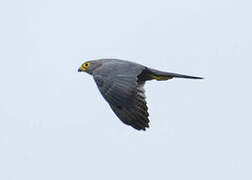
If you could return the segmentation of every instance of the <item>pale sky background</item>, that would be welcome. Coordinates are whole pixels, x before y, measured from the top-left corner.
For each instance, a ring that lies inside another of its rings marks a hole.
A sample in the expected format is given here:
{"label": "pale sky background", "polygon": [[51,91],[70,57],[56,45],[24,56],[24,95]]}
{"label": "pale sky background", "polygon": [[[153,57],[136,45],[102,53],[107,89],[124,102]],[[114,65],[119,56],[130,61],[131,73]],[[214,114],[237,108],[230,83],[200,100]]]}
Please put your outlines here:
{"label": "pale sky background", "polygon": [[[74,0],[69,1],[55,0],[12,0],[0,2],[0,80],[1,84],[0,97],[0,180],[94,180],[98,179],[121,180],[154,180],[252,180],[252,117],[251,113],[252,99],[251,71],[252,63],[252,2],[248,0],[172,0],[139,1],[133,0],[122,1]],[[146,87],[151,123],[151,128],[146,131],[138,131],[121,123],[113,113],[100,94],[91,76],[76,71],[83,61],[108,57],[131,60],[157,69],[205,77],[205,80],[188,80],[176,79],[165,82],[148,82]]]}

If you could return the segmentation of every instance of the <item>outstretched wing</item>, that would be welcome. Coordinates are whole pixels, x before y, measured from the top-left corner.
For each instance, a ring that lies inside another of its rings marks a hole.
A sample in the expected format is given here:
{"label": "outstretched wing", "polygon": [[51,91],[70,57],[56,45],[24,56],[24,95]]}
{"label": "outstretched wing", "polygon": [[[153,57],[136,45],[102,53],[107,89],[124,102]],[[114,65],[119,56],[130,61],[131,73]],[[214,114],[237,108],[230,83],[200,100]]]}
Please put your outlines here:
{"label": "outstretched wing", "polygon": [[149,127],[149,121],[148,116],[149,116],[147,104],[145,98],[144,92],[143,85],[138,85],[137,88],[137,92],[136,96],[135,103],[132,107],[126,108],[128,107],[119,107],[115,105],[110,104],[111,107],[114,112],[119,118],[120,120],[126,124],[131,126],[138,130],[145,130],[145,128]]}
{"label": "outstretched wing", "polygon": [[144,82],[137,82],[137,77],[142,71],[144,67],[140,66],[125,64],[121,64],[116,66],[110,65],[112,66],[106,66],[102,68],[97,72],[93,76],[98,88],[103,96],[109,104],[114,112],[122,122],[133,127],[138,130],[145,130],[146,127],[149,127],[148,122],[149,124],[148,113],[148,108],[146,104],[144,90],[143,85],[144,87]]}

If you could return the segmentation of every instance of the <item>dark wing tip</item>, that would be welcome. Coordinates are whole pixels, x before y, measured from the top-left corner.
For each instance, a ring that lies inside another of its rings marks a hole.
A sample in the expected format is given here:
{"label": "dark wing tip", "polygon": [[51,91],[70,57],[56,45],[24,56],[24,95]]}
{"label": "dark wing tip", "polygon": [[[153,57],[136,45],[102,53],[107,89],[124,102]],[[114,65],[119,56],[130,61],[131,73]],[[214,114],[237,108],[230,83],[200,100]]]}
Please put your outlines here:
{"label": "dark wing tip", "polygon": [[171,73],[171,77],[175,78],[179,78],[192,79],[205,79],[202,77],[192,76],[180,74],[174,74],[176,73],[172,74]]}
{"label": "dark wing tip", "polygon": [[199,77],[195,76],[185,75],[181,74],[171,73],[171,77],[177,78],[181,78],[192,79],[205,79],[203,77]]}
{"label": "dark wing tip", "polygon": [[142,125],[136,124],[138,125],[131,123],[133,124],[128,124],[131,126],[135,129],[140,131],[141,130],[146,131],[146,128],[149,128],[149,124]]}
{"label": "dark wing tip", "polygon": [[205,79],[202,77],[197,77],[193,76],[189,76],[184,78],[195,79]]}

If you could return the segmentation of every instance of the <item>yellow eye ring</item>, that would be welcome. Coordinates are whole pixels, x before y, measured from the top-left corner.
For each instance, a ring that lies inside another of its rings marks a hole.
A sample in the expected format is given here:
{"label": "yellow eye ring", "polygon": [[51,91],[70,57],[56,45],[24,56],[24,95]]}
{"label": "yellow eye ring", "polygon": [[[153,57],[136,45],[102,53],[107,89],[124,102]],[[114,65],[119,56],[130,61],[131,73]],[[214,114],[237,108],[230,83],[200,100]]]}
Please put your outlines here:
{"label": "yellow eye ring", "polygon": [[84,72],[90,65],[90,63],[88,62],[84,63],[83,63],[81,67],[81,68]]}

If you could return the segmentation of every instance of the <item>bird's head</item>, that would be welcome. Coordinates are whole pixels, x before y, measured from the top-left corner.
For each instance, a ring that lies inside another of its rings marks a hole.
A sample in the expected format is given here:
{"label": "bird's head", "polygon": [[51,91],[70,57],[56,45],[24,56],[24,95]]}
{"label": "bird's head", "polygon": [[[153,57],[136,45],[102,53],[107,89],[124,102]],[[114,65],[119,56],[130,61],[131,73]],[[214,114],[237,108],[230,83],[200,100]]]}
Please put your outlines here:
{"label": "bird's head", "polygon": [[88,61],[84,63],[83,63],[78,70],[78,72],[85,72],[89,74],[93,74],[94,70],[98,68],[99,66],[100,68],[101,63],[100,63],[96,61]]}

